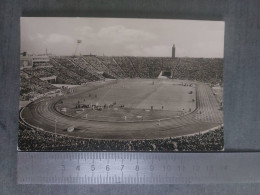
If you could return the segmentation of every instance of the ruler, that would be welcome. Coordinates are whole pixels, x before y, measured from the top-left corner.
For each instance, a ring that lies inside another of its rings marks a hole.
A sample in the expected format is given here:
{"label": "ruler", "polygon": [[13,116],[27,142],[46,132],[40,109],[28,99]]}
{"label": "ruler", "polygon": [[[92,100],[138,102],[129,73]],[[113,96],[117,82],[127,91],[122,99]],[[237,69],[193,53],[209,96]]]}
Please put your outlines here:
{"label": "ruler", "polygon": [[222,183],[260,183],[260,153],[160,153],[106,152],[18,152],[17,178],[19,184],[199,184]]}

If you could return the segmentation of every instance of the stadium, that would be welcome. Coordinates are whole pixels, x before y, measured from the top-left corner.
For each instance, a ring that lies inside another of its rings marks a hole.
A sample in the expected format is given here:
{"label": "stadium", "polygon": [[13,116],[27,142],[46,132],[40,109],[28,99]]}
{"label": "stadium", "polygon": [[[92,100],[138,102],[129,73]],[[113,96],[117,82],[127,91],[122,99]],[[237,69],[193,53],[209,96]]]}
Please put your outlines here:
{"label": "stadium", "polygon": [[104,150],[115,151],[186,151],[223,150],[223,144],[222,77],[223,73],[223,59],[217,58],[190,58],[164,57],[129,57],[85,55],[75,56],[39,56],[26,61],[21,58],[20,89],[20,115],[18,148],[23,151],[91,151],[95,150],[100,151]]}

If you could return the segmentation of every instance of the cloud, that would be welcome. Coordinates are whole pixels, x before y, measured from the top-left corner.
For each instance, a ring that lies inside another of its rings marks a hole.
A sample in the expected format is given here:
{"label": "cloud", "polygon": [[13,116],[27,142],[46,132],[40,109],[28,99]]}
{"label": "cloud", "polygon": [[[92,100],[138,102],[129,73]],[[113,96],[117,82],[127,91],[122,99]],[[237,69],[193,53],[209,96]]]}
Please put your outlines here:
{"label": "cloud", "polygon": [[85,50],[86,53],[93,53],[101,55],[104,53],[107,55],[115,55],[113,56],[120,55],[139,55],[144,52],[144,47],[149,47],[157,40],[157,36],[152,32],[148,32],[144,30],[139,29],[135,29],[128,27],[128,28],[123,25],[115,25],[111,26],[92,29],[87,27],[85,28],[79,28],[77,32],[82,32],[87,33],[81,37],[83,41],[81,48]]}
{"label": "cloud", "polygon": [[88,36],[93,33],[93,28],[89,26],[80,26],[82,27],[77,27],[75,30],[81,35],[87,35]]}
{"label": "cloud", "polygon": [[155,46],[145,48],[143,52],[144,56],[163,56],[168,57],[166,56],[171,56],[172,46],[168,45],[153,45]]}
{"label": "cloud", "polygon": [[167,45],[153,45],[149,46],[143,45],[134,44],[130,44],[125,46],[126,52],[129,56],[129,54],[135,56],[164,56],[166,57],[171,56],[171,46]]}
{"label": "cloud", "polygon": [[35,39],[35,37],[31,35],[28,35],[28,39],[31,41],[34,41]]}
{"label": "cloud", "polygon": [[54,33],[47,36],[49,37],[46,38],[46,42],[51,43],[73,43],[74,41],[74,39],[67,35]]}
{"label": "cloud", "polygon": [[112,26],[100,29],[97,34],[97,38],[111,42],[116,43],[127,43],[143,41],[147,41],[151,40],[155,38],[155,36],[153,33],[147,32],[140,30],[133,29],[127,28],[121,25],[114,25],[116,26]]}
{"label": "cloud", "polygon": [[37,35],[29,35],[28,38],[30,41],[34,41],[37,40],[45,38],[44,37],[44,35],[40,33],[35,34]]}
{"label": "cloud", "polygon": [[44,35],[40,33],[37,33],[36,37],[39,39],[40,39],[44,38]]}
{"label": "cloud", "polygon": [[176,44],[176,56],[180,57],[183,56],[223,57],[224,33],[224,23],[208,21],[165,20],[135,19],[127,19],[87,18],[37,18],[30,17],[21,19],[21,47],[23,50],[41,53],[46,48],[54,53],[65,55],[71,55],[75,49],[77,38],[83,41],[78,48],[77,52],[82,54],[86,53],[111,55],[115,56],[119,55],[152,56],[171,56],[171,50],[172,44]]}

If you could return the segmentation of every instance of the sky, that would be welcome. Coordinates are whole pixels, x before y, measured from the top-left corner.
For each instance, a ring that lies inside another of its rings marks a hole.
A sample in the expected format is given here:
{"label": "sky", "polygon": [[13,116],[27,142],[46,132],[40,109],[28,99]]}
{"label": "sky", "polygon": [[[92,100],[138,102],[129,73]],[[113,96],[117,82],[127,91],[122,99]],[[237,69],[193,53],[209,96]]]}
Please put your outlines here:
{"label": "sky", "polygon": [[[21,51],[25,51],[36,54],[44,54],[47,48],[48,52],[57,55],[74,55],[76,48],[77,47],[76,55],[81,55],[89,54],[111,56],[130,56],[163,57],[171,57],[171,52],[173,44],[175,44],[176,52],[176,57],[196,57],[223,58],[224,50],[224,31],[225,25],[223,21],[209,21],[187,20],[157,19],[150,19],[96,18],[65,18],[31,17],[22,17],[20,21],[21,23]],[[77,46],[77,40],[83,41]]]}

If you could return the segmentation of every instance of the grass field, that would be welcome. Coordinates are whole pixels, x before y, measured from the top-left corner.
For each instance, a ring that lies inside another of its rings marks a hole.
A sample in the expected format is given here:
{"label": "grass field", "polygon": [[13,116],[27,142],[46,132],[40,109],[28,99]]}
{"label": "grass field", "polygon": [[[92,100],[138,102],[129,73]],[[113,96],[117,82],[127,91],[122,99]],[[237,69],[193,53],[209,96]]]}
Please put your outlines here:
{"label": "grass field", "polygon": [[[193,111],[196,107],[196,90],[195,85],[191,86],[190,85],[184,86],[187,82],[174,80],[162,79],[153,80],[151,79],[124,79],[122,80],[118,80],[112,84],[104,85],[104,87],[97,88],[93,90],[87,90],[87,87],[80,87],[75,94],[70,94],[68,99],[66,95],[62,100],[63,103],[56,106],[58,111],[65,107],[67,110],[65,114],[79,118],[86,117],[86,113],[89,120],[116,121],[125,120],[129,121],[142,120],[150,120],[173,117],[177,115],[182,115]],[[112,107],[104,109],[100,111],[91,108],[79,109],[75,107],[79,104],[84,105],[98,105],[104,107],[104,105],[111,105],[116,102]]]}

